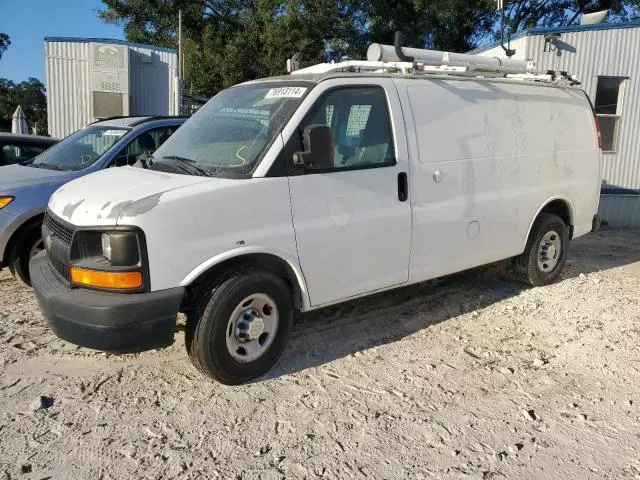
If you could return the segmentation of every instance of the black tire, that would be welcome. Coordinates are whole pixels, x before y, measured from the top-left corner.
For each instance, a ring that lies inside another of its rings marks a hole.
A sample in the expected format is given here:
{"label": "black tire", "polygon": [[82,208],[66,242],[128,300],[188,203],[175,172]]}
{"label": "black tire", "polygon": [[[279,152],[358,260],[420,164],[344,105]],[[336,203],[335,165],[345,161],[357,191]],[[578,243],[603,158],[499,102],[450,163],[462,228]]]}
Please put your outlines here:
{"label": "black tire", "polygon": [[30,287],[31,286],[29,269],[29,262],[33,256],[43,249],[43,244],[40,229],[38,228],[33,228],[22,239],[18,247],[17,255],[10,269],[15,276],[26,285]]}
{"label": "black tire", "polygon": [[[187,352],[193,364],[205,374],[224,384],[231,385],[241,384],[266,373],[277,363],[287,343],[293,323],[294,313],[292,293],[286,282],[278,276],[266,271],[249,267],[240,267],[226,273],[202,287],[194,298],[192,310],[188,315],[185,340]],[[261,356],[251,362],[240,362],[233,358],[227,347],[228,328],[231,316],[238,305],[250,295],[265,294],[275,301],[279,318],[274,338]]]}
{"label": "black tire", "polygon": [[[541,213],[533,225],[524,252],[519,256],[513,258],[511,262],[512,273],[516,280],[535,286],[541,286],[553,283],[557,278],[565,265],[569,246],[569,228],[561,218],[553,214]],[[539,263],[541,243],[547,234],[555,241],[552,231],[557,234],[560,244],[560,252],[554,257],[556,261],[555,266],[546,272],[543,268],[546,264],[542,259]]]}

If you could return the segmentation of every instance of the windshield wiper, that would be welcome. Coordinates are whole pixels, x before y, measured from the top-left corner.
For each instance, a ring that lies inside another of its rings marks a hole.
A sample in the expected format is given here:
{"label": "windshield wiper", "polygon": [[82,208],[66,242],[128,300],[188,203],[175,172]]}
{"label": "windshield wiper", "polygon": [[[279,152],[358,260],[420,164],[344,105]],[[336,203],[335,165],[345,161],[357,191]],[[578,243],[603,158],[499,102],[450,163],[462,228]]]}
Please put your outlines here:
{"label": "windshield wiper", "polygon": [[160,160],[166,159],[173,160],[180,163],[183,166],[187,166],[188,168],[182,170],[189,171],[191,168],[191,173],[195,171],[202,175],[210,177],[216,176],[216,172],[213,170],[209,170],[198,166],[196,161],[188,158],[174,155],[160,157]]}

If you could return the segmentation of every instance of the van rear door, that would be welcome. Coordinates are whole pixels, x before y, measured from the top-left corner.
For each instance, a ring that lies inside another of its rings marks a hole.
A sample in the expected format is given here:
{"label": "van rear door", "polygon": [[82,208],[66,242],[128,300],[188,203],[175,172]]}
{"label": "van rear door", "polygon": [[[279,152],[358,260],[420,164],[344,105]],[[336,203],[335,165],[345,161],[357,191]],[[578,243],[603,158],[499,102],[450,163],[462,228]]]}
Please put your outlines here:
{"label": "van rear door", "polygon": [[322,81],[311,93],[313,104],[290,141],[296,141],[299,132],[309,125],[324,124],[331,127],[335,149],[334,165],[318,170],[297,171],[289,178],[292,209],[299,259],[306,280],[312,307],[407,282],[411,231],[411,212],[407,188],[408,163],[402,115],[395,87],[390,79],[361,78]]}

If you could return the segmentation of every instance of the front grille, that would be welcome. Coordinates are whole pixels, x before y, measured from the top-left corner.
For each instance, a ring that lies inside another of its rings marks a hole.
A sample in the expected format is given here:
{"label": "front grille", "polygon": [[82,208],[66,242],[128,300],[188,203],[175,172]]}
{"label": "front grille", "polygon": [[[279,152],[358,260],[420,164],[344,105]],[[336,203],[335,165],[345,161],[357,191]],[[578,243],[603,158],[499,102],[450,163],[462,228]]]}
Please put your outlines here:
{"label": "front grille", "polygon": [[68,226],[64,224],[47,211],[45,212],[44,223],[54,235],[64,242],[70,246],[72,241],[73,233],[73,229]]}
{"label": "front grille", "polygon": [[71,245],[74,231],[73,228],[65,224],[47,210],[43,224],[43,235],[50,263],[57,272],[68,282],[70,281],[70,261]]}
{"label": "front grille", "polygon": [[66,281],[70,282],[70,271],[69,266],[65,265],[63,261],[51,256],[49,256],[50,263],[54,268]]}

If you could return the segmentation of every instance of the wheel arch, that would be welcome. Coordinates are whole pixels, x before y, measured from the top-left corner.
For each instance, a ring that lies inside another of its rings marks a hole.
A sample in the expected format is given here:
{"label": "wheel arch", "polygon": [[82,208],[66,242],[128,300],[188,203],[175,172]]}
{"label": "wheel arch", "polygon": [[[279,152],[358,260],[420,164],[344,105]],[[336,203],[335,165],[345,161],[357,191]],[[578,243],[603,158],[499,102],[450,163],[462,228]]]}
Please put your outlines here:
{"label": "wheel arch", "polygon": [[197,267],[184,278],[180,285],[192,290],[225,271],[235,266],[248,264],[258,266],[283,278],[291,288],[296,308],[303,311],[308,310],[310,306],[309,298],[303,273],[296,262],[286,256],[283,252],[257,247],[244,247],[220,254],[204,262]]}
{"label": "wheel arch", "polygon": [[546,213],[557,215],[558,217],[562,218],[569,229],[569,239],[573,239],[574,211],[570,201],[564,197],[556,196],[548,199],[539,207],[529,226],[525,240],[525,243],[531,234],[531,231],[535,222],[541,214]]}
{"label": "wheel arch", "polygon": [[17,258],[19,253],[19,249],[21,242],[25,237],[27,235],[35,229],[41,227],[44,217],[44,211],[30,217],[21,223],[19,227],[12,234],[7,243],[2,261],[5,266],[11,266]]}

